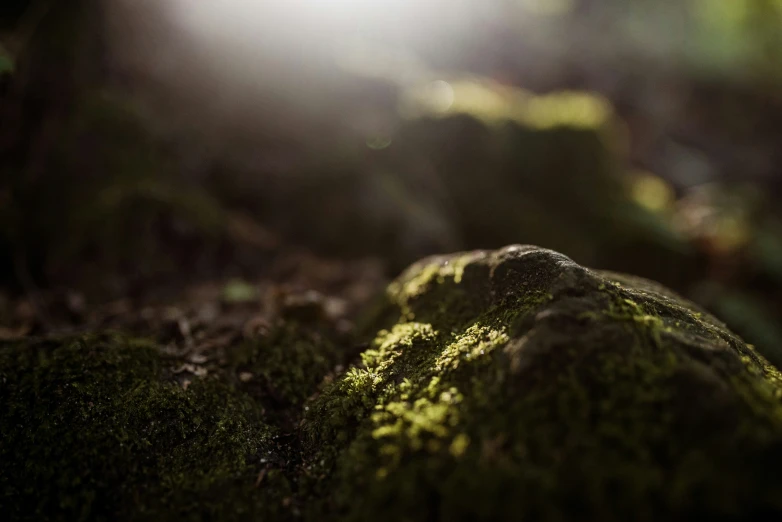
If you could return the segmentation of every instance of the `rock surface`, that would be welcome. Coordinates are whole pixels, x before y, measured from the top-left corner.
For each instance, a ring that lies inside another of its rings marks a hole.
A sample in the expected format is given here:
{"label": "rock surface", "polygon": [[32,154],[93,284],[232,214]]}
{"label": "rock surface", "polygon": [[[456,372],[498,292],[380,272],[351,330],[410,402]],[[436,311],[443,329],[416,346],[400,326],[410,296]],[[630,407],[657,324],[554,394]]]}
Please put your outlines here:
{"label": "rock surface", "polygon": [[[346,372],[327,370],[351,354],[312,334],[297,340],[295,324],[282,325],[286,334],[243,347],[241,361],[275,366],[263,371],[264,386],[247,387],[247,369],[228,362],[183,388],[175,376],[184,361],[155,345],[114,335],[0,344],[0,510],[15,519],[58,520],[174,519],[355,520],[767,520],[782,515],[782,476],[775,471],[782,462],[782,375],[714,318],[655,283],[623,275],[589,270],[554,252],[526,245],[428,258],[413,265],[392,284],[377,308],[367,311],[364,332],[371,341]],[[297,344],[286,370],[285,355],[289,338]]]}

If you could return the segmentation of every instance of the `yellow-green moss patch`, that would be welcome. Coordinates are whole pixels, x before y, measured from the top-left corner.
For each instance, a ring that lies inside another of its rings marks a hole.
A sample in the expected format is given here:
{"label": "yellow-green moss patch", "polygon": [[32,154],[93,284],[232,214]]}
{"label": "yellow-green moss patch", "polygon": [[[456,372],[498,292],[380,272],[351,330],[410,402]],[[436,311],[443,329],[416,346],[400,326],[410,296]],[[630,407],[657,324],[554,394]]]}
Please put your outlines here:
{"label": "yellow-green moss patch", "polygon": [[[380,331],[358,365],[311,402],[304,426],[312,473],[320,477],[310,491],[317,491],[306,512],[311,519],[358,520],[626,520],[743,519],[782,513],[782,480],[765,472],[769,463],[782,464],[782,408],[778,373],[720,323],[664,289],[642,280],[591,271],[554,252],[518,245],[501,250],[431,258],[415,264],[390,287],[386,317],[396,310],[400,322]],[[458,279],[450,262],[459,262]]]}

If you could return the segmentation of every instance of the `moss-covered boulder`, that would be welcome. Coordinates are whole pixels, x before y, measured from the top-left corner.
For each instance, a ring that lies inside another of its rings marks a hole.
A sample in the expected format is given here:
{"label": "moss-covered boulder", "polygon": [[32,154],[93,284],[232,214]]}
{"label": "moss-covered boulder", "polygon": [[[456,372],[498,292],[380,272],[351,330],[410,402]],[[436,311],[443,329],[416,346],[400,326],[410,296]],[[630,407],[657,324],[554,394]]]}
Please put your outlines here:
{"label": "moss-covered boulder", "polygon": [[379,306],[368,313],[363,333],[370,339],[359,360],[339,375],[327,374],[350,351],[314,336],[298,337],[292,322],[262,341],[239,345],[205,376],[194,364],[187,384],[179,378],[182,361],[163,347],[114,335],[0,344],[0,511],[14,519],[57,520],[173,519],[220,520],[686,520],[770,520],[782,514],[782,387],[782,375],[718,321],[655,283],[622,275],[592,271],[553,251],[514,245],[498,251],[479,251],[426,259],[412,266],[390,286]]}
{"label": "moss-covered boulder", "polygon": [[653,282],[589,270],[552,251],[515,245],[499,251],[482,251],[427,259],[412,266],[389,288],[387,305],[379,320],[386,322],[359,363],[312,403],[305,425],[314,475],[325,475],[315,513],[330,513],[343,520],[597,520],[759,519],[782,514],[782,477],[775,471],[782,462],[782,376],[718,321]]}

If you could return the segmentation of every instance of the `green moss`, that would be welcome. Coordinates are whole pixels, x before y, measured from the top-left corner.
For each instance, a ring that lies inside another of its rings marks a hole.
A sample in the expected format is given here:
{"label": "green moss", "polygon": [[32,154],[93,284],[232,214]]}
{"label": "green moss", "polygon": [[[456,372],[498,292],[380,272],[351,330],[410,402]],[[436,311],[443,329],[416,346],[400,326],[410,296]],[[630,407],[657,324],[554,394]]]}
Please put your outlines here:
{"label": "green moss", "polygon": [[655,520],[702,516],[727,518],[777,513],[781,508],[782,481],[765,473],[769,462],[782,463],[782,390],[777,372],[714,319],[651,282],[590,271],[553,252],[527,247],[513,247],[499,251],[456,256],[464,262],[458,283],[446,257],[431,258],[413,266],[389,289],[389,306],[397,308],[401,322],[380,332],[358,366],[350,370],[312,403],[306,421],[313,473],[323,479],[312,489],[324,498],[310,505],[313,520],[329,514],[340,520]]}
{"label": "green moss", "polygon": [[323,380],[342,360],[344,353],[325,333],[325,328],[318,328],[295,322],[285,322],[272,329],[268,334],[249,340],[229,353],[238,388],[252,396],[264,406],[267,415],[273,415],[281,422],[280,414],[290,420],[298,416],[303,402],[314,393]]}
{"label": "green moss", "polygon": [[408,301],[422,294],[434,284],[444,284],[448,278],[456,284],[460,283],[464,274],[464,268],[473,260],[474,255],[467,254],[462,256],[458,256],[451,259],[446,259],[441,262],[432,261],[414,266],[402,279],[391,283],[388,290],[389,297],[403,308]]}
{"label": "green moss", "polygon": [[372,340],[354,364],[334,379],[330,372],[347,353],[314,329],[292,322],[281,324],[264,338],[233,348],[228,365],[182,389],[169,370],[178,363],[154,345],[117,336],[7,344],[0,346],[0,421],[3,427],[0,508],[17,519],[129,519],[464,521],[487,520],[595,521],[652,520],[772,520],[782,515],[782,477],[772,471],[782,464],[782,374],[718,321],[655,283],[617,274],[588,270],[553,251],[517,245],[500,250],[430,258],[411,266],[389,289]]}
{"label": "green moss", "polygon": [[0,423],[3,427],[3,441],[0,450],[0,504],[4,513],[12,519],[51,520],[113,520],[119,518],[203,517],[219,511],[222,515],[251,510],[252,502],[233,503],[235,496],[250,496],[262,457],[271,460],[274,453],[273,430],[264,424],[254,403],[212,380],[195,380],[186,390],[167,378],[167,365],[153,345],[116,336],[93,336],[73,340],[8,344],[0,346],[0,371],[3,384],[0,399]]}

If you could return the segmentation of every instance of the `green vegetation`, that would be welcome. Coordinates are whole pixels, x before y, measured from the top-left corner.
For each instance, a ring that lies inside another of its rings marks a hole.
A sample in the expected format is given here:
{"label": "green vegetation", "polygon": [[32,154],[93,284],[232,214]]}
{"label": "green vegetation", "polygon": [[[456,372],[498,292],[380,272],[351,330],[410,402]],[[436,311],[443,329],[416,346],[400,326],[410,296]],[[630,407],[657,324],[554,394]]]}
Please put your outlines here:
{"label": "green vegetation", "polygon": [[[489,6],[453,5],[445,24],[439,8],[375,17],[384,30],[349,14],[326,17],[276,8],[221,36],[218,11],[180,19],[156,2],[17,1],[0,13],[0,518],[13,520],[532,521],[782,520],[782,331],[776,318],[782,311],[782,231],[774,166],[779,163],[781,0],[694,0],[668,4],[533,0]],[[388,274],[429,253],[496,247],[517,241],[560,250],[521,246],[423,258],[366,304]],[[581,265],[637,273],[672,286],[726,321],[746,342],[708,313],[655,282]],[[342,17],[357,30],[340,30]]]}
{"label": "green vegetation", "polygon": [[273,329],[268,334],[248,340],[229,354],[231,362],[237,376],[244,374],[245,380],[240,379],[238,387],[257,399],[264,405],[267,412],[272,415],[280,411],[285,415],[293,409],[295,418],[306,399],[314,393],[323,380],[342,359],[344,355],[333,342],[324,333],[325,329],[318,330],[311,325],[290,321]]}
{"label": "green vegetation", "polygon": [[[414,266],[389,289],[391,306],[398,306],[401,322],[380,332],[359,366],[350,370],[314,402],[306,418],[315,475],[333,473],[320,490],[326,495],[312,517],[334,512],[340,520],[424,520],[659,520],[690,516],[735,517],[773,512],[781,507],[777,500],[782,484],[766,475],[767,458],[779,458],[782,429],[780,374],[712,318],[651,283],[623,276],[590,272],[549,251],[518,247],[504,251],[429,259]],[[443,301],[444,294],[462,291],[461,298]]]}
{"label": "green vegetation", "polygon": [[114,335],[8,343],[0,347],[0,420],[4,428],[0,482],[3,512],[28,519],[165,519],[175,516],[195,519],[336,520],[613,520],[730,519],[779,515],[782,481],[766,470],[782,461],[782,375],[716,320],[653,282],[617,274],[590,271],[554,251],[515,246],[426,259],[412,266],[389,287],[371,342],[355,364],[336,379],[329,373],[344,352],[317,334],[317,324],[284,323],[263,338],[234,348],[228,367],[182,385],[176,379],[179,360],[151,344]]}
{"label": "green vegetation", "polygon": [[128,518],[203,518],[219,512],[222,518],[229,513],[246,514],[252,507],[245,502],[236,505],[234,497],[250,497],[261,459],[275,459],[274,430],[265,424],[255,403],[213,380],[195,380],[186,390],[171,380],[169,364],[151,344],[106,334],[75,339],[7,344],[0,349],[0,378],[3,382],[0,411],[3,439],[0,449],[0,503],[3,513],[15,520],[116,520],[118,515]]}

